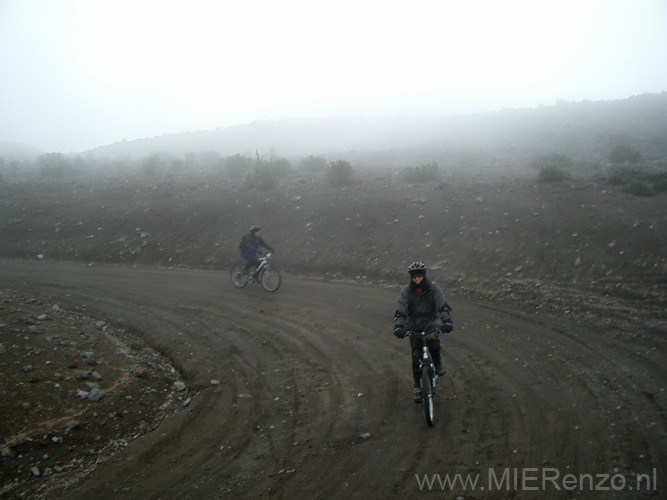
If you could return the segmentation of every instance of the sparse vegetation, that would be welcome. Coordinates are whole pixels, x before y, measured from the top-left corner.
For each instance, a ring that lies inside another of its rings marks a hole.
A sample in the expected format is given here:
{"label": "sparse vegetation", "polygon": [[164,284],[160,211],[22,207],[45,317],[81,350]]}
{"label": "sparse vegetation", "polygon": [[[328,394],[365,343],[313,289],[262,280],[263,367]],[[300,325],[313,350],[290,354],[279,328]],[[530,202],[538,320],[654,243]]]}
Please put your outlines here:
{"label": "sparse vegetation", "polygon": [[653,185],[653,189],[658,192],[663,192],[667,191],[667,172],[662,172],[656,176],[656,179]]}
{"label": "sparse vegetation", "polygon": [[291,165],[288,160],[283,159],[272,156],[271,160],[267,161],[260,158],[257,152],[256,157],[254,170],[246,175],[246,179],[245,183],[247,188],[257,188],[263,190],[270,190],[277,182],[278,178],[287,174],[291,169]]}
{"label": "sparse vegetation", "polygon": [[624,167],[615,169],[608,174],[607,181],[610,185],[625,186],[624,192],[641,196],[652,196],[658,193],[667,191],[667,172],[657,172],[646,169],[643,170],[635,167],[624,166]]}
{"label": "sparse vegetation", "polygon": [[319,156],[310,155],[306,158],[302,158],[299,162],[299,168],[306,171],[317,172],[321,172],[325,170],[327,165],[327,160]]}
{"label": "sparse vegetation", "polygon": [[636,196],[647,197],[653,196],[657,194],[651,187],[641,182],[634,181],[623,189],[623,193],[628,193]]}
{"label": "sparse vegetation", "polygon": [[410,167],[402,171],[402,176],[405,181],[413,183],[424,183],[436,180],[439,166],[437,162],[432,162],[432,163],[423,165],[416,167]]}
{"label": "sparse vegetation", "polygon": [[145,159],[142,166],[142,170],[144,174],[148,176],[152,176],[156,174],[158,169],[162,163],[160,156],[157,154],[152,154]]}
{"label": "sparse vegetation", "polygon": [[614,185],[624,185],[628,184],[634,180],[639,180],[642,176],[641,172],[637,169],[632,167],[625,166],[620,168],[616,168],[610,171],[607,180],[609,184]]}
{"label": "sparse vegetation", "polygon": [[327,172],[327,180],[329,184],[336,186],[343,186],[352,184],[354,176],[354,169],[346,160],[337,160],[330,163]]}
{"label": "sparse vegetation", "polygon": [[45,177],[60,178],[73,174],[75,171],[74,164],[61,153],[48,153],[40,156],[37,161],[41,175]]}
{"label": "sparse vegetation", "polygon": [[256,188],[264,190],[269,190],[275,185],[277,177],[274,170],[268,165],[263,165],[259,166],[255,166],[253,172],[249,172],[246,177],[245,184],[247,188]]}
{"label": "sparse vegetation", "polygon": [[566,179],[569,175],[566,170],[574,165],[574,162],[568,157],[562,154],[554,153],[547,155],[539,156],[532,161],[531,166],[539,171],[538,176],[538,181],[544,183],[554,183],[561,182]]}
{"label": "sparse vegetation", "polygon": [[553,183],[562,182],[566,177],[566,173],[560,168],[554,165],[546,165],[541,168],[538,177],[538,181],[544,183]]}

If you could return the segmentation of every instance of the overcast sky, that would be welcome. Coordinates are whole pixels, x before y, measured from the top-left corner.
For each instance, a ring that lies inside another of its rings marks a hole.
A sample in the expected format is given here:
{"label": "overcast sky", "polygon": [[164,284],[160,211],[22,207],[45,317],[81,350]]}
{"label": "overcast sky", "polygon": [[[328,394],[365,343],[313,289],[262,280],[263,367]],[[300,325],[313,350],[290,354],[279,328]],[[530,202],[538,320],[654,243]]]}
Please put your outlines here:
{"label": "overcast sky", "polygon": [[0,140],[27,143],[46,152],[80,151],[113,142],[194,130],[208,130],[263,119],[364,115],[445,115],[554,104],[560,98],[568,101],[617,99],[667,90],[667,0],[431,0],[427,1],[301,0],[0,0]]}

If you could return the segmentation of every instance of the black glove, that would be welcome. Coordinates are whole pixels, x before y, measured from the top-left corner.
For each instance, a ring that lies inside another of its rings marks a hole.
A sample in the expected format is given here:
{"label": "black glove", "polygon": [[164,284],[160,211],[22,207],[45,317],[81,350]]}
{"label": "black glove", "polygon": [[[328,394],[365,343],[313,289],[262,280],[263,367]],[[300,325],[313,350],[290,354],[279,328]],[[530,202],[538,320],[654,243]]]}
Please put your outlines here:
{"label": "black glove", "polygon": [[453,324],[451,319],[449,318],[443,320],[443,324],[442,329],[443,332],[448,333],[452,331],[453,329]]}
{"label": "black glove", "polygon": [[393,332],[396,337],[400,339],[404,338],[406,335],[406,330],[402,327],[395,327]]}

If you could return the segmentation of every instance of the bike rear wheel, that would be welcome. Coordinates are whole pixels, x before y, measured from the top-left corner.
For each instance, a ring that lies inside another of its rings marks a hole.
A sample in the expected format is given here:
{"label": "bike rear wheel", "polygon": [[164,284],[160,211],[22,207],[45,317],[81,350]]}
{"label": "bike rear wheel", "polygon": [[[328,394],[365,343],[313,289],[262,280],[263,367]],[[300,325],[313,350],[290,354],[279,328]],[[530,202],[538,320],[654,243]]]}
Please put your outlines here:
{"label": "bike rear wheel", "polygon": [[233,285],[238,288],[244,288],[248,283],[248,279],[249,275],[248,271],[243,263],[236,263],[231,269],[230,274],[230,278]]}
{"label": "bike rear wheel", "polygon": [[426,420],[429,426],[433,426],[435,422],[435,404],[434,399],[435,393],[433,385],[433,377],[432,368],[428,366],[423,366],[421,373],[421,382]]}
{"label": "bike rear wheel", "polygon": [[275,292],[280,287],[281,283],[281,275],[279,270],[275,267],[268,267],[261,271],[260,275],[260,279],[263,289],[269,292]]}

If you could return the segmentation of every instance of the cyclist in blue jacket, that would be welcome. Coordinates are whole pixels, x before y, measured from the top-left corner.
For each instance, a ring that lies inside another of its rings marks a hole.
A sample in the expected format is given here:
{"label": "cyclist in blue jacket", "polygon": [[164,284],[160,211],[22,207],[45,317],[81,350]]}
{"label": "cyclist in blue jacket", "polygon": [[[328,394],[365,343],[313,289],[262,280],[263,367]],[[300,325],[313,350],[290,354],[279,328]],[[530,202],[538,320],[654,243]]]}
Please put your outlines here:
{"label": "cyclist in blue jacket", "polygon": [[[441,360],[439,334],[443,332],[449,333],[453,330],[452,320],[450,314],[451,309],[441,288],[434,282],[426,278],[426,266],[421,262],[414,262],[407,268],[410,275],[410,283],[402,288],[399,294],[394,319],[394,335],[398,338],[404,338],[408,331],[425,332],[429,334],[424,341],[429,350],[435,365],[437,374],[441,376],[445,374]],[[414,384],[414,399],[416,403],[421,403],[423,399],[420,383],[419,361],[421,357],[422,347],[422,339],[410,336]]]}
{"label": "cyclist in blue jacket", "polygon": [[253,265],[256,269],[259,264],[259,258],[258,253],[259,247],[266,248],[270,253],[275,251],[259,234],[261,227],[257,225],[254,225],[249,228],[249,232],[243,236],[239,246],[241,257],[247,261],[244,267],[248,271]]}

